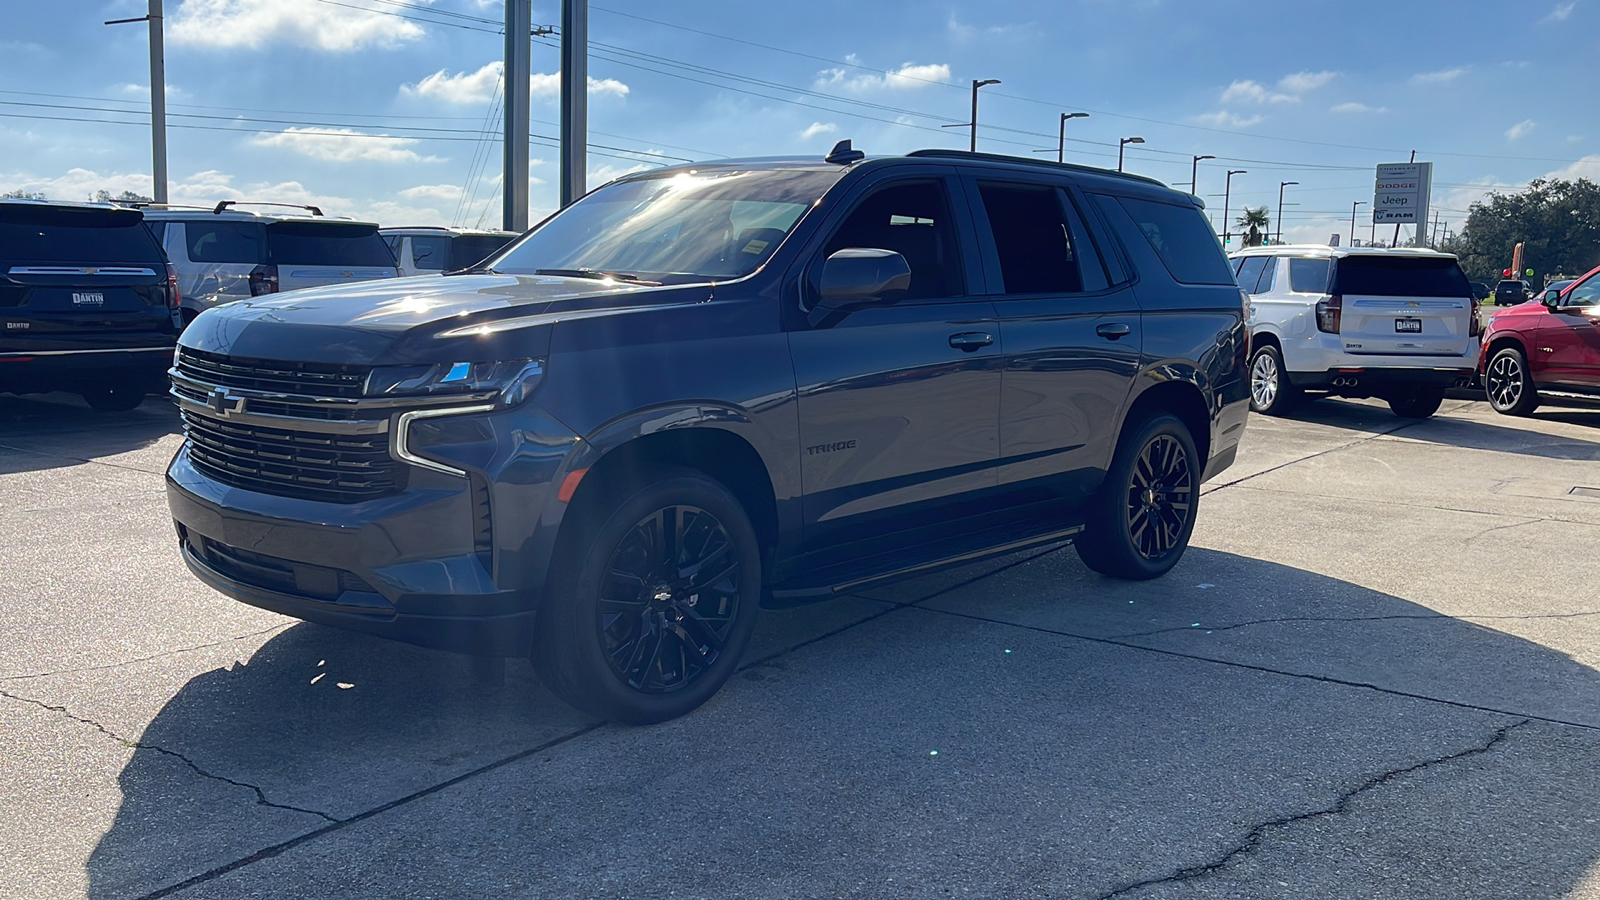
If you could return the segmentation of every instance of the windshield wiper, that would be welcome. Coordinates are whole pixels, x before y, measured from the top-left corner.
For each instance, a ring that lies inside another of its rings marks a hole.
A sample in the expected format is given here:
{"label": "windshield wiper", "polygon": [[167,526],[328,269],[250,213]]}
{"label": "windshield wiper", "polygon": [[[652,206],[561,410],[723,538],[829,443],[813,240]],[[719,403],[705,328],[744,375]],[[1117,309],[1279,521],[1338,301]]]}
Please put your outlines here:
{"label": "windshield wiper", "polygon": [[659,285],[659,282],[645,280],[636,275],[628,273],[602,271],[586,268],[550,268],[546,269],[536,269],[534,274],[567,277],[598,279],[607,279],[642,285]]}
{"label": "windshield wiper", "polygon": [[491,267],[481,265],[445,272],[444,275],[463,275],[492,274],[497,275],[501,273]]}

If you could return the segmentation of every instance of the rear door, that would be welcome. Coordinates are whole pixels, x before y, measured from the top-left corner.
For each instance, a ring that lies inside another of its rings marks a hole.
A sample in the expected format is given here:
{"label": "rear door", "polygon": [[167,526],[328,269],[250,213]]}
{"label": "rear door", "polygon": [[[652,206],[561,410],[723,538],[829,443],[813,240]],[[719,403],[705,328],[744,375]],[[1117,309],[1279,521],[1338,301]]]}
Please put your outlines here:
{"label": "rear door", "polygon": [[1476,308],[1469,285],[1455,258],[1363,255],[1355,254],[1337,259],[1329,288],[1326,260],[1290,259],[1289,274],[1292,290],[1309,294],[1330,293],[1342,297],[1340,335],[1345,352],[1355,355],[1463,356],[1475,351],[1476,340],[1470,335],[1470,317]]}
{"label": "rear door", "polygon": [[277,269],[280,291],[385,278],[397,277],[398,269],[394,255],[374,225],[361,223],[287,220],[266,225],[268,259]]}
{"label": "rear door", "polygon": [[136,210],[58,207],[0,203],[0,350],[13,353],[133,348],[169,345],[176,332],[177,313],[168,285],[165,256]]}
{"label": "rear door", "polygon": [[1005,178],[970,177],[965,180],[975,214],[988,288],[999,318],[1005,358],[1000,410],[1000,488],[1029,493],[1028,501],[1058,501],[1067,511],[1079,507],[1100,482],[1114,446],[1122,408],[1140,363],[1142,331],[1138,305],[1125,278],[1112,279],[1068,190],[1047,180],[1009,174]]}

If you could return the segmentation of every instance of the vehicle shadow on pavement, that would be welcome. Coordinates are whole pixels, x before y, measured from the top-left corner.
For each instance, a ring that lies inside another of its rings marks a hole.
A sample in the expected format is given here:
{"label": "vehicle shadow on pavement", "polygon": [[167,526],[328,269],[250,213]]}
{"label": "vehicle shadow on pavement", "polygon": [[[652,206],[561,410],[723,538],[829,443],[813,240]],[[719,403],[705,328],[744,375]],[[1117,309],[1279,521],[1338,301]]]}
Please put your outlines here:
{"label": "vehicle shadow on pavement", "polygon": [[[990,896],[1134,897],[1211,895],[1265,897],[1566,897],[1600,858],[1600,831],[1591,804],[1600,793],[1600,674],[1560,651],[1345,581],[1232,554],[1196,549],[1165,579],[1135,585],[1092,576],[1070,552],[1046,553],[974,578],[969,568],[866,592],[878,613],[853,616],[843,627],[751,664],[702,710],[652,728],[599,727],[538,688],[526,663],[509,665],[503,686],[482,680],[465,659],[302,624],[287,629],[244,662],[197,675],[164,704],[121,774],[122,806],[87,864],[93,898],[131,897],[203,876],[185,896],[926,896],[940,889]],[[798,635],[823,606],[764,612],[763,631]]]}
{"label": "vehicle shadow on pavement", "polygon": [[[1595,440],[1558,435],[1519,426],[1525,420],[1507,417],[1502,421],[1486,422],[1441,414],[1425,420],[1402,420],[1383,408],[1332,399],[1322,399],[1305,405],[1279,420],[1288,423],[1303,421],[1380,435],[1392,433],[1397,437],[1469,449],[1488,450],[1542,458],[1576,460],[1600,460],[1600,434]],[[1600,428],[1600,411],[1540,409],[1529,418],[1533,421],[1552,421]]]}
{"label": "vehicle shadow on pavement", "polygon": [[122,457],[124,466],[160,472],[173,450],[152,447],[164,438],[180,433],[183,427],[176,409],[165,397],[149,396],[141,406],[129,412],[105,413],[94,411],[74,395],[60,394],[22,397],[0,394],[0,475],[67,467],[108,457]]}

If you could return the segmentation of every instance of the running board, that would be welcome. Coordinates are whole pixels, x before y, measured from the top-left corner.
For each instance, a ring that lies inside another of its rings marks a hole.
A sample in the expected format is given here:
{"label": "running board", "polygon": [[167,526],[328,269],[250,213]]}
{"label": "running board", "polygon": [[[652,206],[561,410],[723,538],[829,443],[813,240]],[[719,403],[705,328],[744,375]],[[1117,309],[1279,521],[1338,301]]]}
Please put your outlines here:
{"label": "running board", "polygon": [[786,587],[772,590],[769,594],[770,600],[764,605],[768,608],[785,608],[825,599],[849,591],[911,578],[970,563],[1069,540],[1084,530],[1082,525],[1016,540],[875,574],[848,577],[844,580],[832,583]]}

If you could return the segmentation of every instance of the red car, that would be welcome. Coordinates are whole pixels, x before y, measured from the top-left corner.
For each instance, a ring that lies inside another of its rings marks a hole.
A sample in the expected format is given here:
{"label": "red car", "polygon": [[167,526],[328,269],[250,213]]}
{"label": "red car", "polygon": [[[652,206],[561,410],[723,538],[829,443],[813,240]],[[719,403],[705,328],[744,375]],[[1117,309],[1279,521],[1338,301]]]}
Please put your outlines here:
{"label": "red car", "polygon": [[1600,268],[1596,268],[1561,292],[1495,313],[1483,338],[1479,369],[1489,402],[1500,414],[1527,415],[1542,403],[1600,404]]}

